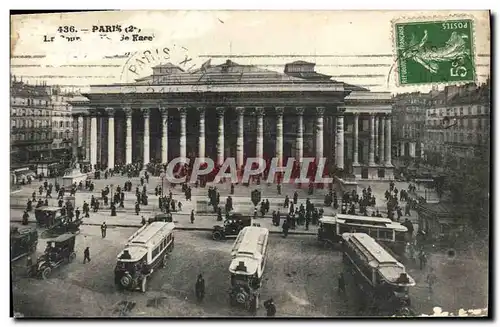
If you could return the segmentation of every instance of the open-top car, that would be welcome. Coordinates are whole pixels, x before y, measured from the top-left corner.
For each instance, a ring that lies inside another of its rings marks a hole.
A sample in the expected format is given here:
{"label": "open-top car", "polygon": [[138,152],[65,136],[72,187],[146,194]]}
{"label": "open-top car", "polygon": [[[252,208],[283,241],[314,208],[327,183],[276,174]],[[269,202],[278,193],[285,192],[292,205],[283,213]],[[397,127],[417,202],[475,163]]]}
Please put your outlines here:
{"label": "open-top car", "polygon": [[35,216],[39,227],[45,227],[48,229],[41,234],[41,238],[49,238],[66,233],[75,233],[79,232],[82,221],[82,217],[78,217],[80,218],[71,220],[68,216],[62,215],[61,208],[57,207],[49,207],[45,206],[35,209]]}
{"label": "open-top car", "polygon": [[157,222],[157,221],[162,222],[173,222],[172,214],[170,213],[160,213],[154,215],[148,219],[148,223]]}
{"label": "open-top car", "polygon": [[225,220],[223,226],[218,225],[214,226],[212,233],[212,240],[222,240],[227,238],[236,237],[239,233],[244,227],[251,226],[252,217],[243,215],[239,213],[234,213],[229,216],[229,218]]}
{"label": "open-top car", "polygon": [[42,227],[49,228],[59,223],[64,217],[61,212],[61,208],[59,207],[43,206],[35,209],[35,216],[38,227]]}
{"label": "open-top car", "polygon": [[64,263],[70,263],[76,258],[76,254],[74,250],[75,246],[75,242],[76,234],[65,233],[52,240],[48,241],[44,254],[38,258],[36,269],[36,275],[43,279],[47,279],[50,275],[53,269],[57,268]]}

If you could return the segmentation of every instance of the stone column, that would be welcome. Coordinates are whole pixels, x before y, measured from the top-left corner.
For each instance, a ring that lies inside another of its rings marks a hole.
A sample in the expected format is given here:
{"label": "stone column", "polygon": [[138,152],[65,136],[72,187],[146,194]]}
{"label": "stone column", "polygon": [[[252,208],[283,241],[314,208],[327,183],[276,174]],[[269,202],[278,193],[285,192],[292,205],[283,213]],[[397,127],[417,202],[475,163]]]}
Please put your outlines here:
{"label": "stone column", "polygon": [[323,144],[323,132],[324,116],[323,118],[324,112],[324,107],[317,107],[316,110],[317,115],[316,138],[316,162],[319,163],[319,159],[323,158],[324,153]]}
{"label": "stone column", "polygon": [[186,128],[187,112],[187,108],[181,107],[182,108],[178,108],[180,115],[180,158],[184,158],[184,160],[187,156]]}
{"label": "stone column", "polygon": [[392,167],[391,158],[391,117],[392,116],[388,115],[385,118],[385,163],[386,167]]}
{"label": "stone column", "polygon": [[416,143],[414,142],[409,142],[409,155],[411,158],[415,158],[416,154]]}
{"label": "stone column", "polygon": [[371,166],[375,166],[375,115],[370,113],[369,118],[369,128],[370,132],[369,137],[369,160],[368,165]]}
{"label": "stone column", "polygon": [[78,136],[77,147],[83,147],[84,145],[84,137],[83,133],[85,120],[83,116],[79,116],[78,119]]}
{"label": "stone column", "polygon": [[[374,139],[374,153],[378,158],[379,152],[379,145],[378,147],[379,141],[379,116],[376,115],[374,118],[375,120],[375,125],[374,130],[375,128]],[[382,163],[383,161],[383,157],[382,157],[377,161],[375,162],[379,163],[378,162]]]}
{"label": "stone column", "polygon": [[91,119],[90,136],[90,162],[92,166],[92,169],[94,169],[94,165],[98,164],[97,163],[97,134],[97,120],[96,113],[92,113]]}
{"label": "stone column", "polygon": [[282,107],[277,107],[275,108],[276,112],[276,148],[277,166],[282,166],[283,162],[283,116],[284,108]]}
{"label": "stone column", "polygon": [[85,141],[84,145],[85,149],[85,159],[88,161],[90,161],[91,153],[90,147],[91,149],[90,142],[90,137],[91,121],[89,114],[90,115],[89,113],[85,115],[84,120],[84,127]]}
{"label": "stone column", "polygon": [[115,130],[114,125],[115,127],[114,114],[115,112],[113,108],[106,108],[106,111],[108,115],[108,152],[107,150],[108,156],[108,168],[112,169],[113,167],[114,169],[115,157]]}
{"label": "stone column", "polygon": [[297,115],[298,119],[298,125],[296,139],[296,160],[301,163],[303,156],[303,132],[304,128],[303,123],[303,118],[304,108],[302,107],[297,107],[296,110]]}
{"label": "stone column", "polygon": [[238,115],[238,129],[237,140],[236,159],[237,169],[242,169],[244,165],[244,114],[245,108],[243,107],[238,107],[237,106],[236,111]]}
{"label": "stone column", "polygon": [[399,150],[400,150],[399,152],[401,157],[404,157],[406,155],[405,150],[405,144],[407,144],[403,141],[400,141],[399,144]]}
{"label": "stone column", "polygon": [[385,160],[385,152],[384,154],[385,146],[385,125],[384,118],[382,115],[380,118],[380,125],[379,144],[379,160],[381,165]]}
{"label": "stone column", "polygon": [[142,111],[144,119],[144,136],[143,143],[144,147],[143,148],[143,165],[149,164],[150,160],[150,113],[149,108],[141,108]]}
{"label": "stone column", "polygon": [[339,169],[344,169],[344,110],[340,110],[338,115],[337,118],[336,141],[336,167]]}
{"label": "stone column", "polygon": [[199,113],[200,117],[199,118],[199,130],[198,151],[198,158],[199,156],[201,162],[204,162],[205,156],[205,142],[206,144],[205,137],[205,108],[203,107],[198,107],[197,109]]}
{"label": "stone column", "polygon": [[125,142],[126,152],[126,164],[132,164],[132,109],[129,107],[125,107],[124,110],[126,118],[126,138]]}
{"label": "stone column", "polygon": [[218,130],[217,151],[217,165],[221,166],[224,162],[224,116],[225,108],[223,107],[217,107],[216,110],[218,118]]}
{"label": "stone column", "polygon": [[359,115],[358,113],[354,113],[353,130],[353,166],[359,166],[359,148],[358,150],[359,144]]}
{"label": "stone column", "polygon": [[168,163],[168,109],[163,107],[159,108],[161,114],[162,132],[161,153],[161,161],[164,165]]}
{"label": "stone column", "polygon": [[73,139],[72,142],[72,156],[78,160],[78,155],[79,135],[79,116],[73,115],[75,116],[72,116]]}
{"label": "stone column", "polygon": [[263,122],[264,108],[262,107],[256,107],[255,109],[255,113],[257,117],[257,128],[256,153],[256,157],[259,158],[263,158]]}

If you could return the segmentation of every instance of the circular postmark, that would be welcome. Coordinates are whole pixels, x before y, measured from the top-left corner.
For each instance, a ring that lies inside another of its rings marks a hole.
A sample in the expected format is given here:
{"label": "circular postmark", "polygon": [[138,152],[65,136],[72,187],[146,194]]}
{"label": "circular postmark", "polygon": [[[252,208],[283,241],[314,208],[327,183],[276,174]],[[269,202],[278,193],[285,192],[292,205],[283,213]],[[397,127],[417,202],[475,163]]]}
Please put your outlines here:
{"label": "circular postmark", "polygon": [[155,85],[163,83],[164,78],[167,83],[168,77],[178,72],[190,72],[196,69],[199,65],[198,57],[193,55],[186,47],[174,44],[175,45],[154,48],[143,51],[139,51],[131,53],[126,60],[121,70],[120,77],[120,83],[122,87],[133,91],[135,84],[146,85]]}

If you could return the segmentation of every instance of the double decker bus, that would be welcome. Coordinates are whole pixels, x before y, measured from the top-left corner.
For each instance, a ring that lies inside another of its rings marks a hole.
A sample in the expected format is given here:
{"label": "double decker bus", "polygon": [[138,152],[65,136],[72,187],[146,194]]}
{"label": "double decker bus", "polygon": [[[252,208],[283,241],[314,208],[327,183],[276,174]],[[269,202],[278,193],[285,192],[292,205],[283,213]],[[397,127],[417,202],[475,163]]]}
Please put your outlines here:
{"label": "double decker bus", "polygon": [[363,293],[365,298],[370,300],[368,307],[374,308],[380,313],[386,313],[390,315],[397,313],[410,312],[410,305],[409,288],[415,285],[415,281],[407,273],[404,265],[399,262],[371,237],[364,233],[346,233],[342,235],[343,241],[343,260],[347,267],[349,267],[355,277],[356,284]]}
{"label": "double decker bus", "polygon": [[324,245],[328,247],[338,244],[342,241],[342,234],[347,233],[365,233],[369,235],[398,255],[404,254],[406,246],[406,234],[408,230],[405,226],[388,218],[374,217],[353,215],[341,214],[337,214],[334,216],[324,216],[319,220],[318,239]]}

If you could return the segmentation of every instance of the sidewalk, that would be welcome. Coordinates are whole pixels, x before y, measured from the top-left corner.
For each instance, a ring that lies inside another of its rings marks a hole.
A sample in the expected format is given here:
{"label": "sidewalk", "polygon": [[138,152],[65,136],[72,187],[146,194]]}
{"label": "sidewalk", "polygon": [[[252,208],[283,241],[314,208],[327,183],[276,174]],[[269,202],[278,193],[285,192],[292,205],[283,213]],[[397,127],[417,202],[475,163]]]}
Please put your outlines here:
{"label": "sidewalk", "polygon": [[[138,215],[125,213],[125,214],[118,213],[116,217],[111,217],[108,212],[101,212],[95,213],[91,212],[89,218],[83,218],[83,225],[100,226],[104,221],[110,227],[131,227],[138,228],[142,226],[141,221],[142,214],[146,220],[152,216],[144,213]],[[190,224],[190,214],[183,214],[173,213],[173,220],[176,226],[176,229],[183,230],[212,231],[215,225],[222,225],[224,221],[216,221],[216,215],[210,215],[206,214],[195,215],[195,223]],[[263,227],[268,228],[271,233],[278,234],[282,233],[281,227],[273,226],[270,218],[258,218],[253,221],[259,224]],[[309,225],[309,231],[305,231],[305,226],[298,226],[296,230],[290,230],[289,235],[299,234],[302,235],[317,235],[317,225]],[[22,210],[11,209],[11,222],[21,223]],[[29,222],[35,224],[36,222],[34,215],[30,214]],[[281,222],[283,222],[284,216],[282,216]]]}

